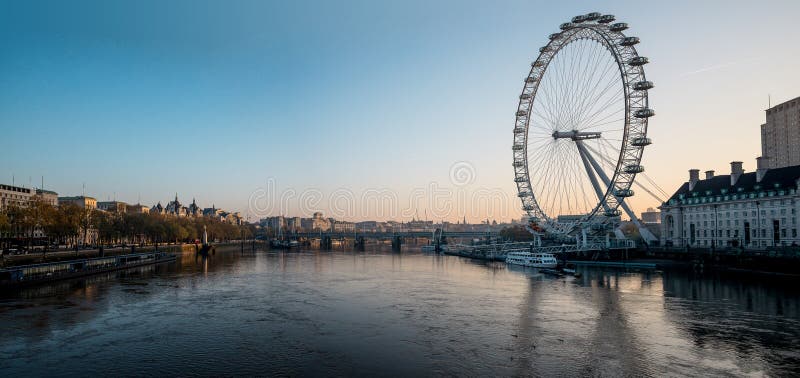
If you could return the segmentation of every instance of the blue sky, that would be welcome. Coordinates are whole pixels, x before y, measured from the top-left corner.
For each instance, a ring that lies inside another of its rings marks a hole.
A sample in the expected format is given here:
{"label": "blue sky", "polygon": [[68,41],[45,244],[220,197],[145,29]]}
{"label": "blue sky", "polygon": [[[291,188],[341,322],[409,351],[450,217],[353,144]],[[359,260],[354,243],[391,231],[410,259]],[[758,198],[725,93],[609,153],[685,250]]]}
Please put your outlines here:
{"label": "blue sky", "polygon": [[[689,167],[727,172],[730,160],[743,160],[750,171],[760,150],[758,129],[770,93],[774,103],[800,96],[796,23],[800,6],[795,0],[754,3],[678,1],[660,4],[624,2],[452,1],[232,1],[73,1],[0,1],[0,125],[3,137],[0,152],[0,182],[38,185],[43,175],[46,187],[65,195],[80,194],[84,182],[90,196],[151,204],[170,199],[177,191],[185,201],[195,196],[201,205],[247,211],[249,196],[273,178],[279,189],[317,189],[326,194],[342,188],[359,193],[371,188],[391,188],[403,199],[415,189],[435,183],[449,185],[449,171],[455,162],[469,162],[476,172],[466,191],[493,189],[515,195],[510,145],[516,101],[531,60],[559,24],[578,14],[594,11],[612,13],[632,26],[628,33],[642,38],[638,52],[651,58],[647,76],[657,84],[650,100],[659,115],[650,123],[654,145],[646,151],[643,163],[651,177],[670,193],[684,180]],[[514,197],[502,215],[481,210],[456,212],[448,219],[519,218],[518,204]],[[632,202],[639,209],[656,203],[643,197]]]}

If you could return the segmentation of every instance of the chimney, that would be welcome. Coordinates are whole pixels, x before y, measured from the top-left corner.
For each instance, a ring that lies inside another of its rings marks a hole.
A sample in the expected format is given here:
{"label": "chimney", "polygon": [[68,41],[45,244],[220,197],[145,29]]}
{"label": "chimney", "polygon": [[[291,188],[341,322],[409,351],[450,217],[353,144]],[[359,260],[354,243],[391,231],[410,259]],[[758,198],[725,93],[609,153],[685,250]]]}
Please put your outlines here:
{"label": "chimney", "polygon": [[731,182],[731,186],[735,186],[739,178],[744,172],[742,165],[743,163],[739,161],[734,161],[730,163],[731,165],[731,173],[730,178]]}
{"label": "chimney", "polygon": [[699,180],[699,170],[697,169],[690,169],[689,172],[689,191],[693,190],[696,184]]}
{"label": "chimney", "polygon": [[768,158],[766,157],[758,157],[756,158],[757,164],[757,172],[756,174],[757,182],[760,183],[768,170]]}
{"label": "chimney", "polygon": [[709,171],[705,171],[705,179],[708,180],[713,178],[714,176],[714,170],[707,170]]}

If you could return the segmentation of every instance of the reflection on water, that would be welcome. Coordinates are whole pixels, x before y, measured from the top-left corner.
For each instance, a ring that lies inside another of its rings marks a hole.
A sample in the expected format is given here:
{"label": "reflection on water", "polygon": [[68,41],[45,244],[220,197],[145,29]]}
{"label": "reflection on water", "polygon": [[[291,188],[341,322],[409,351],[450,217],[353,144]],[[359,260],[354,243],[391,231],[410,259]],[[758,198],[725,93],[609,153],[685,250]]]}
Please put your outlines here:
{"label": "reflection on water", "polygon": [[800,315],[797,290],[792,283],[696,276],[679,272],[632,272],[586,268],[581,278],[552,278],[527,269],[445,256],[434,256],[410,252],[247,252],[223,251],[206,258],[187,253],[172,264],[143,267],[9,293],[0,298],[0,369],[8,375],[188,375],[263,375],[267,373],[286,375],[574,375],[795,375],[800,373]]}

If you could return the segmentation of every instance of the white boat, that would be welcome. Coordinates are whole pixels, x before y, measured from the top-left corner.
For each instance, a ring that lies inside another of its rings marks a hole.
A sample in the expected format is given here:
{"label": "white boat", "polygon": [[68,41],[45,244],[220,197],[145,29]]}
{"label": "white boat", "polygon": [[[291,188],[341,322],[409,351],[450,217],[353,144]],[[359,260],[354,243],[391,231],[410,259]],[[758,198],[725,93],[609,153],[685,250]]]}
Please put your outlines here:
{"label": "white boat", "polygon": [[558,263],[554,255],[549,253],[532,252],[524,251],[515,251],[513,252],[509,252],[506,257],[506,263],[520,265],[528,267],[541,268],[549,268],[551,269],[556,267]]}

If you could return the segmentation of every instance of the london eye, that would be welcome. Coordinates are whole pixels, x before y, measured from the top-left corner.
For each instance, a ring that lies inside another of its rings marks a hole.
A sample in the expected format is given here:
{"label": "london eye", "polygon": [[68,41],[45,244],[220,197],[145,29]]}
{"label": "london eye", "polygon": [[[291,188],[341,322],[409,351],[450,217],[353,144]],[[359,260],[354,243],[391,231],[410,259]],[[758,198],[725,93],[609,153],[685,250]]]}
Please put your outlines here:
{"label": "london eye", "polygon": [[541,48],[526,77],[515,116],[513,152],[513,164],[518,195],[533,227],[552,233],[566,235],[590,231],[601,233],[618,224],[623,210],[635,221],[635,216],[625,200],[634,195],[633,182],[645,169],[641,162],[643,151],[651,142],[647,135],[648,119],[656,114],[648,105],[648,92],[654,84],[647,80],[644,69],[649,59],[638,54],[636,48],[640,38],[625,35],[626,23],[616,22],[614,15],[602,15],[596,12],[574,17],[571,21],[560,25],[560,30],[550,35],[548,43]]}

